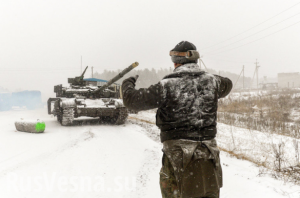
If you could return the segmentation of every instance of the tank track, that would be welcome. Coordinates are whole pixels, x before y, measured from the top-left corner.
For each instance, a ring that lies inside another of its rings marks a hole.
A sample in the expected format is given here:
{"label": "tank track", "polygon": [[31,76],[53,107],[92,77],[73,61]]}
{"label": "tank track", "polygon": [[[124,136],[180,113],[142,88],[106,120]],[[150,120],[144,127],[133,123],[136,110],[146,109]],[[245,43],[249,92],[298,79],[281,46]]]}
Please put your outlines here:
{"label": "tank track", "polygon": [[[108,123],[116,125],[120,125],[124,124],[127,119],[128,115],[128,111],[127,108],[123,107],[115,109],[118,111],[115,117],[104,117],[102,118],[104,122],[102,123]],[[75,124],[74,121],[74,108],[70,107],[66,108],[65,107],[62,111],[62,115],[57,115],[57,119],[61,124],[63,126],[71,126]]]}
{"label": "tank track", "polygon": [[66,126],[68,126],[73,125],[74,115],[74,108],[64,108],[63,110],[61,122],[61,125]]}
{"label": "tank track", "polygon": [[126,108],[124,107],[120,108],[117,109],[119,110],[118,115],[115,117],[116,121],[112,124],[119,125],[124,124],[128,116],[128,112]]}
{"label": "tank track", "polygon": [[55,116],[57,116],[57,120],[61,125],[62,121],[62,116],[59,114]]}

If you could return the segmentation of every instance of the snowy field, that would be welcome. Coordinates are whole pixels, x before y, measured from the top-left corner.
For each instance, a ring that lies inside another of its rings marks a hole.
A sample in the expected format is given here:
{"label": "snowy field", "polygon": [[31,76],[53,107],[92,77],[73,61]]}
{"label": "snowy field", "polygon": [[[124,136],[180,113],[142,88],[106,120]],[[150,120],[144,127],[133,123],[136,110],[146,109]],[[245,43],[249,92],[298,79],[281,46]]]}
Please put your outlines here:
{"label": "snowy field", "polygon": [[[46,109],[30,111],[25,110],[17,111],[0,112],[0,198],[17,198],[21,197],[40,198],[55,197],[68,198],[85,197],[94,198],[98,197],[109,198],[122,197],[127,198],[146,198],[161,197],[159,185],[159,171],[161,167],[162,146],[158,139],[159,131],[153,124],[141,121],[136,118],[153,122],[155,118],[154,112],[143,112],[136,115],[132,115],[125,125],[117,126],[102,125],[67,127],[60,126],[54,117],[48,115]],[[269,197],[276,198],[286,197],[295,198],[300,198],[300,187],[280,180],[276,180],[267,175],[259,176],[259,168],[253,163],[230,157],[227,153],[222,152],[221,156],[224,178],[224,186],[221,190],[221,198],[261,198]],[[13,122],[21,118],[28,119],[41,119],[45,121],[46,125],[45,133],[37,134],[17,132]],[[217,138],[221,145],[223,141],[230,141],[221,136]]]}

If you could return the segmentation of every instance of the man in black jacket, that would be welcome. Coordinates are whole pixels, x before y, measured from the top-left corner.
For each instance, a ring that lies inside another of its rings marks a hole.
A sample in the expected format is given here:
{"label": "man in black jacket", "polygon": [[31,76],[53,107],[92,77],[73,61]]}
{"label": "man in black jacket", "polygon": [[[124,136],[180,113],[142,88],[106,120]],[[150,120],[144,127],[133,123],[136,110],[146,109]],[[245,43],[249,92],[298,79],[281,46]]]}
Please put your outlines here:
{"label": "man in black jacket", "polygon": [[222,171],[219,156],[219,151],[215,138],[217,131],[216,127],[218,99],[227,96],[232,88],[232,82],[227,78],[210,74],[201,70],[197,64],[198,58],[196,48],[191,42],[183,41],[178,44],[170,51],[170,55],[175,67],[174,72],[166,76],[158,83],[149,87],[136,90],[135,85],[138,76],[129,78],[124,80],[122,85],[123,95],[123,100],[126,107],[137,111],[158,108],[156,116],[156,124],[161,130],[160,137],[163,144],[163,164],[160,174],[160,185],[163,198],[219,197],[219,191],[222,186]]}

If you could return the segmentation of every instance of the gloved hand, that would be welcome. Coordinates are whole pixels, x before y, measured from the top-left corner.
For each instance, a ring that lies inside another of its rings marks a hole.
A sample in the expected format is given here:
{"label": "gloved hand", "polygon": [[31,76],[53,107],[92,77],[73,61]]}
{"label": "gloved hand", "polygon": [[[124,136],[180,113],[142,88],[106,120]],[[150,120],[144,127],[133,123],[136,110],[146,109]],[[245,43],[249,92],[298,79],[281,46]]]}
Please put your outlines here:
{"label": "gloved hand", "polygon": [[124,82],[128,82],[127,81],[132,83],[135,84],[139,76],[140,75],[135,75],[137,76],[132,76],[124,80],[122,84],[124,84]]}
{"label": "gloved hand", "polygon": [[137,76],[131,77],[135,79],[135,83],[139,77],[139,75],[135,75]]}
{"label": "gloved hand", "polygon": [[[135,75],[137,76],[132,76],[128,78],[128,80],[129,80],[134,83],[136,83],[137,79],[138,79],[139,75]],[[127,79],[126,79],[126,80],[127,80]]]}

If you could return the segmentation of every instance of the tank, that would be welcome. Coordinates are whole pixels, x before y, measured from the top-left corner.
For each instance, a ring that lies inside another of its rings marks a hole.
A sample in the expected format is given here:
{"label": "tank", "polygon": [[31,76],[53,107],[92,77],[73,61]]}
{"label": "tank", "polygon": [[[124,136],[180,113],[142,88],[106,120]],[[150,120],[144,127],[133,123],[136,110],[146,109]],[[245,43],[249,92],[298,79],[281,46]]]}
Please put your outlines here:
{"label": "tank", "polygon": [[115,83],[118,80],[133,69],[138,66],[138,61],[129,66],[112,79],[105,83],[100,85],[89,85],[87,81],[84,80],[84,75],[88,67],[88,65],[80,76],[73,78],[68,78],[69,87],[64,87],[60,84],[53,87],[56,94],[56,98],[49,98],[47,103],[48,109],[48,114],[52,114],[57,117],[57,120],[64,126],[69,126],[81,124],[86,120],[98,123],[105,123],[117,125],[124,124],[128,116],[128,109],[123,105],[121,86]]}

